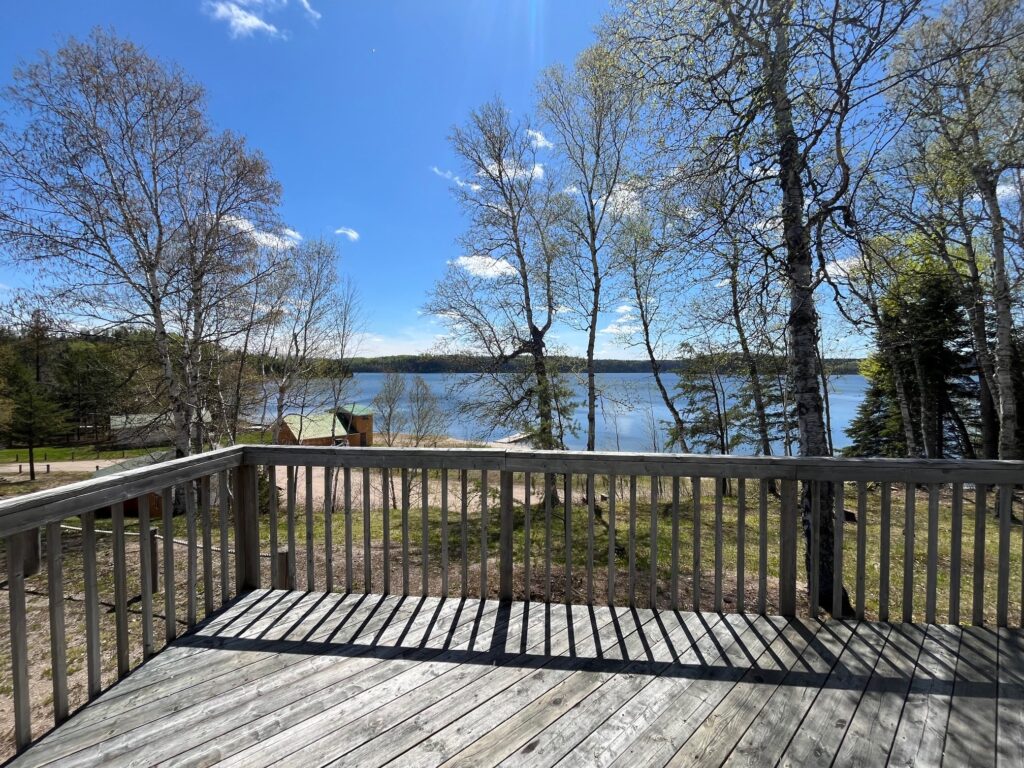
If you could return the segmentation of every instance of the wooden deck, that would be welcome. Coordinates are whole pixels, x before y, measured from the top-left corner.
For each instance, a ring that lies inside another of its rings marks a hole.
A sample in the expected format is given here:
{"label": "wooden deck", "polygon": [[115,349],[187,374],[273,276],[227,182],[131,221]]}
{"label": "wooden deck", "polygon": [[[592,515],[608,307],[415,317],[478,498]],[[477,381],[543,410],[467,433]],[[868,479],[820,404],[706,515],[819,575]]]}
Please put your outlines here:
{"label": "wooden deck", "polygon": [[431,598],[258,591],[247,594],[141,667],[15,759],[13,765],[211,765],[264,766],[487,765],[776,765],[1024,765],[1024,635],[1021,631],[689,613]]}

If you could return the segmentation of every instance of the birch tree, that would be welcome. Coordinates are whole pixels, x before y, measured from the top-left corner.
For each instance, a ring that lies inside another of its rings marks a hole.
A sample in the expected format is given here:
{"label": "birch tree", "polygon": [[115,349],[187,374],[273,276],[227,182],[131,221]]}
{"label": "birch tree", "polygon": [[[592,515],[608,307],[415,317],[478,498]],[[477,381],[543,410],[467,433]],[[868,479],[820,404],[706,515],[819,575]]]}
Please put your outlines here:
{"label": "birch tree", "polygon": [[205,116],[204,91],[177,68],[152,59],[132,43],[97,30],[86,40],[69,39],[54,53],[42,53],[36,61],[18,67],[3,95],[12,120],[0,126],[0,242],[15,258],[39,268],[61,306],[67,306],[74,321],[100,327],[125,326],[150,331],[161,369],[163,391],[158,395],[172,413],[175,453],[186,456],[203,442],[197,425],[203,344],[210,341],[211,316],[233,307],[240,265],[258,237],[279,238],[274,211],[280,192],[263,157],[235,134],[214,131]]}
{"label": "birch tree", "polygon": [[[612,22],[609,36],[640,79],[658,91],[675,128],[675,140],[712,170],[724,164],[744,174],[752,185],[775,184],[785,261],[784,272],[789,302],[787,326],[790,370],[802,456],[827,455],[829,451],[817,358],[820,325],[814,295],[823,256],[820,236],[827,224],[849,212],[847,199],[859,160],[856,147],[847,141],[851,129],[869,131],[882,88],[879,69],[919,7],[918,0],[879,4],[869,0],[818,0],[799,4],[778,0],[709,0],[687,4],[663,0],[630,3]],[[821,605],[830,605],[833,586],[832,558],[834,487],[822,483],[820,561],[812,565],[807,546],[807,569],[818,568]],[[803,527],[809,542],[811,504],[809,484],[803,494]]]}
{"label": "birch tree", "polygon": [[572,201],[565,222],[574,244],[560,276],[566,309],[561,319],[582,329],[587,335],[586,360],[587,415],[587,451],[595,451],[597,391],[594,361],[600,311],[606,308],[613,261],[613,242],[622,223],[635,214],[639,195],[631,181],[631,154],[638,139],[642,102],[639,90],[620,75],[614,55],[599,45],[580,54],[571,73],[559,66],[546,71],[539,85],[539,115],[543,124],[551,129],[565,187],[562,192]]}
{"label": "birch tree", "polygon": [[482,357],[485,361],[481,371],[461,379],[462,408],[493,429],[513,427],[528,433],[537,448],[557,448],[563,445],[559,427],[566,397],[549,353],[549,336],[556,314],[556,275],[569,247],[564,230],[566,199],[538,157],[531,125],[525,120],[514,120],[500,100],[474,110],[465,126],[453,128],[450,144],[465,167],[464,179],[454,191],[469,224],[460,242],[465,254],[449,262],[445,275],[433,287],[425,309],[448,326],[447,350]]}

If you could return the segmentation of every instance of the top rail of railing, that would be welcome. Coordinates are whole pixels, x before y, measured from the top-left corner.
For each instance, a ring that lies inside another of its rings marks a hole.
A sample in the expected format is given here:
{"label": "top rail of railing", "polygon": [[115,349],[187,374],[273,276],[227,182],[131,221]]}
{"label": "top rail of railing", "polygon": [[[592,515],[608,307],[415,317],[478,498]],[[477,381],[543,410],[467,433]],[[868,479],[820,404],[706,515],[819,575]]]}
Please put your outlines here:
{"label": "top rail of railing", "polygon": [[991,485],[1024,485],[1024,461],[803,457],[728,456],[688,454],[511,450],[466,448],[422,448],[283,446],[245,446],[234,446],[0,501],[0,538],[64,519],[68,516],[118,503],[242,465],[378,467],[421,469],[469,469],[560,474],[642,476],[810,480],[829,481],[863,481],[932,484],[955,483]]}

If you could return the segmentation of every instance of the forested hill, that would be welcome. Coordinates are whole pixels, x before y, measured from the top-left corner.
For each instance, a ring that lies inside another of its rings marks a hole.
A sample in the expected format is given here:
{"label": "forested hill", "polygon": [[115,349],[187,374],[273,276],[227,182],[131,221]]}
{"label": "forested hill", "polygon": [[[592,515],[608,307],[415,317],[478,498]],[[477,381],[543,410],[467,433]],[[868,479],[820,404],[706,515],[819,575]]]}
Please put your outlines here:
{"label": "forested hill", "polygon": [[[348,369],[355,373],[403,372],[414,373],[468,373],[481,371],[489,361],[485,358],[451,355],[403,355],[399,356],[353,358],[347,362]],[[649,373],[651,364],[646,360],[614,359],[597,359],[595,363],[597,373]],[[826,359],[826,367],[831,374],[856,374],[861,361],[857,359]],[[571,371],[584,370],[586,364],[584,358],[558,357],[553,359],[558,369]],[[668,372],[683,371],[688,364],[688,360],[660,360],[661,370]],[[735,363],[738,371],[741,361],[738,355]],[[515,362],[507,366],[513,371]]]}

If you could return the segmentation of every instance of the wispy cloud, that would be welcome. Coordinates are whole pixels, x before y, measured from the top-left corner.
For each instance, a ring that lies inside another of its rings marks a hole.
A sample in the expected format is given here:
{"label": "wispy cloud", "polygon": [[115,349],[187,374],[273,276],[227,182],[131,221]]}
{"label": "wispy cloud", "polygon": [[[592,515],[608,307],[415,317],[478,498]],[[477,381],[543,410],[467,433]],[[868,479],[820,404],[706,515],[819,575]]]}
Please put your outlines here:
{"label": "wispy cloud", "polygon": [[[289,0],[203,0],[202,8],[214,20],[226,22],[231,38],[250,37],[257,34],[263,34],[269,37],[288,39],[288,33],[269,20],[269,16],[280,13],[289,6]],[[313,23],[322,19],[322,14],[312,7],[310,0],[298,0],[298,4]]]}
{"label": "wispy cloud", "polygon": [[485,278],[495,278],[516,273],[515,268],[505,260],[483,255],[469,255],[456,258],[452,263],[475,276]]}
{"label": "wispy cloud", "polygon": [[551,141],[547,139],[543,133],[539,130],[527,129],[526,133],[529,137],[534,148],[539,149],[553,149],[554,145]]}
{"label": "wispy cloud", "polygon": [[346,237],[351,242],[359,241],[360,235],[355,229],[347,227],[340,227],[336,229],[333,234]]}
{"label": "wispy cloud", "polygon": [[467,188],[474,192],[478,191],[482,188],[479,184],[465,181],[458,176],[454,174],[449,170],[443,171],[436,166],[431,166],[431,171],[440,178],[454,182],[459,188]]}
{"label": "wispy cloud", "polygon": [[227,22],[231,38],[248,37],[256,33],[263,33],[272,37],[278,37],[282,36],[278,28],[255,13],[245,9],[234,2],[217,1],[204,3],[204,10],[215,20]]}

